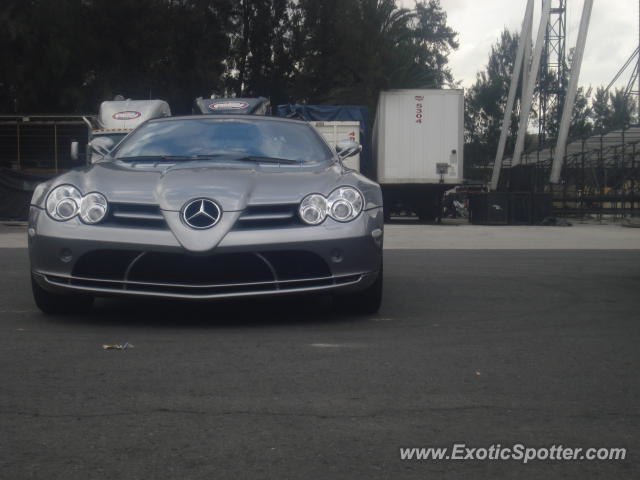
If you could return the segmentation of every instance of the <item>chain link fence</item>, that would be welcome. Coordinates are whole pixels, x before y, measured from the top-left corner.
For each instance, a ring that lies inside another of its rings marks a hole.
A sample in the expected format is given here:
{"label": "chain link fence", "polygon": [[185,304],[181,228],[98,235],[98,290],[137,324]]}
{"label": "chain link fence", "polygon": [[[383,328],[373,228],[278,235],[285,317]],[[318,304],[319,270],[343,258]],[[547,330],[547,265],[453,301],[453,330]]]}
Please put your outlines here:
{"label": "chain link fence", "polygon": [[[27,216],[29,203],[33,190],[38,183],[72,168],[83,165],[90,131],[89,126],[81,116],[32,116],[26,117],[0,116],[0,220],[24,220]],[[79,160],[72,160],[71,155],[71,144],[74,140],[79,142]]]}

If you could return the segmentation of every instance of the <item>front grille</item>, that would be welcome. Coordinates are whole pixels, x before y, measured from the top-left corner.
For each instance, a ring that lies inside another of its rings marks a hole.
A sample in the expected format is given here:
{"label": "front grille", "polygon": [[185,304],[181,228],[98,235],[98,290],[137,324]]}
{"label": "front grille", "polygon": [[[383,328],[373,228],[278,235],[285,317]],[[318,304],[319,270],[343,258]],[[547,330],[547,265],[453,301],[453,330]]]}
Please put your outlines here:
{"label": "front grille", "polygon": [[[250,205],[245,208],[233,228],[237,230],[244,230],[298,226],[303,226],[297,214],[298,204],[275,204],[271,205]],[[141,204],[111,203],[107,218],[100,224],[139,228],[168,229],[167,224],[158,205]]]}
{"label": "front grille", "polygon": [[297,215],[298,204],[275,204],[271,205],[248,205],[239,218],[234,228],[239,229],[252,229],[282,227],[296,225],[301,225]]}
{"label": "front grille", "polygon": [[124,279],[127,269],[131,263],[142,252],[126,250],[97,250],[84,254],[79,258],[74,266],[73,273],[74,276],[119,280]]}
{"label": "front grille", "polygon": [[273,267],[277,273],[278,278],[288,280],[302,279],[312,277],[330,276],[330,272],[326,263],[320,256],[303,251],[274,251],[261,253]]}
{"label": "front grille", "polygon": [[192,256],[176,253],[148,252],[139,258],[129,271],[128,279],[132,281],[200,285],[209,284],[251,283],[256,282],[273,281],[273,276],[267,264],[254,254],[240,253],[223,254],[208,256]]}
{"label": "front grille", "polygon": [[193,296],[210,296],[309,288],[318,288],[355,283],[360,279],[360,275],[332,276],[329,267],[321,257],[311,252],[299,251],[284,251],[229,253],[204,256],[162,252],[149,252],[126,250],[100,250],[84,254],[76,261],[71,277],[49,277],[49,282],[94,289],[117,290],[155,294],[171,294]]}
{"label": "front grille", "polygon": [[106,224],[144,228],[168,228],[158,205],[144,204],[135,204],[115,203],[110,205],[110,209],[107,218],[102,222]]}

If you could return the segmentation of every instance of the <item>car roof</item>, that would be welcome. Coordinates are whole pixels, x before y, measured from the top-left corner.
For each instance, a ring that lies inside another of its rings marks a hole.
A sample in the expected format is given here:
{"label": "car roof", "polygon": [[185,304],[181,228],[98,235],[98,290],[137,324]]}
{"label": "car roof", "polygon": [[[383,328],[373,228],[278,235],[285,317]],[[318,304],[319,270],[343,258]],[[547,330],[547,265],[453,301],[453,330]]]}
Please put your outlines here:
{"label": "car roof", "polygon": [[231,114],[211,115],[198,114],[194,115],[175,116],[151,119],[147,123],[169,122],[177,120],[194,120],[219,121],[230,119],[234,119],[246,121],[271,121],[283,123],[302,124],[308,125],[308,123],[301,120],[279,117],[256,115],[235,115]]}

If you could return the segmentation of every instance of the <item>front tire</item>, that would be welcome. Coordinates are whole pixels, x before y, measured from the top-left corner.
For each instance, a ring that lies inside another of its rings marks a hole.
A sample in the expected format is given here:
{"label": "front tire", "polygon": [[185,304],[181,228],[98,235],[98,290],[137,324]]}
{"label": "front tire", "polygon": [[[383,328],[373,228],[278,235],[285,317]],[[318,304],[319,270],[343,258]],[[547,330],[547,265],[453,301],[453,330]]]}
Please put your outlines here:
{"label": "front tire", "polygon": [[381,305],[383,288],[383,269],[381,267],[375,280],[369,287],[362,291],[346,295],[335,295],[333,299],[334,305],[338,310],[355,314],[373,314],[377,313]]}
{"label": "front tire", "polygon": [[32,289],[34,300],[37,306],[43,313],[52,315],[63,314],[71,314],[84,313],[89,311],[93,304],[94,298],[88,295],[78,294],[56,294],[43,289],[37,282],[32,274],[31,279]]}

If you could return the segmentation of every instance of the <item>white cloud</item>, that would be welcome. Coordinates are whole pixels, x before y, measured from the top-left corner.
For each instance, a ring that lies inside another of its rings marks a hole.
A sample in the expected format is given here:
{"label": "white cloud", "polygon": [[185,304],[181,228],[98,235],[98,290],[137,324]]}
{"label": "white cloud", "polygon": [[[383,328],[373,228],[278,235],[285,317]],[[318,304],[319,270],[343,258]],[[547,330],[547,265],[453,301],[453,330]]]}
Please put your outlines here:
{"label": "white cloud", "polygon": [[[441,0],[441,5],[447,14],[449,25],[459,33],[460,48],[450,55],[450,64],[456,80],[462,80],[463,86],[469,87],[475,79],[476,73],[485,67],[491,47],[497,40],[502,30],[506,27],[515,31],[520,31],[526,0]],[[593,86],[606,85],[611,81],[616,73],[638,45],[638,0],[595,0],[592,12],[590,26],[580,76],[580,84]],[[575,45],[583,4],[583,0],[567,0],[567,52]],[[540,0],[535,0],[534,36],[539,20]],[[629,80],[631,72],[628,70],[615,85],[622,86]],[[410,0],[399,0],[403,6],[411,8],[415,3]]]}

